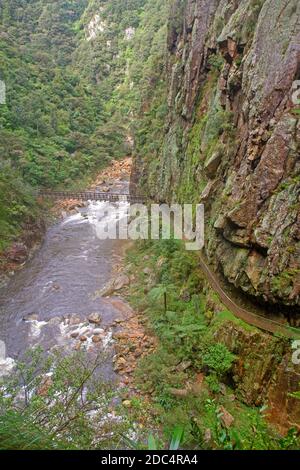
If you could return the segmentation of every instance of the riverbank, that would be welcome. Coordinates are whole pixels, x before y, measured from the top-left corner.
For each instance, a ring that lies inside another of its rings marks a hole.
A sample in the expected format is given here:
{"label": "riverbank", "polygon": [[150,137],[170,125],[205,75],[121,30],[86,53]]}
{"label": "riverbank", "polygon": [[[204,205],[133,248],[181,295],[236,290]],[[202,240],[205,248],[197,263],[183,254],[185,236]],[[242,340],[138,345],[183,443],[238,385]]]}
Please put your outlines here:
{"label": "riverbank", "polygon": [[34,253],[40,246],[47,228],[47,224],[48,224],[45,212],[38,220],[36,220],[30,224],[26,224],[22,230],[22,232],[15,242],[14,242],[5,250],[0,253],[0,287],[6,284],[9,279],[19,270],[23,268],[28,260],[30,260]]}
{"label": "riverbank", "polygon": [[[27,262],[39,248],[43,240],[46,230],[56,222],[65,218],[69,215],[76,214],[81,209],[87,205],[81,201],[72,199],[68,200],[52,202],[43,198],[38,198],[37,203],[40,216],[28,223],[24,223],[20,234],[14,242],[6,249],[0,253],[0,287],[6,284],[9,279],[19,270],[23,268]],[[113,186],[115,180],[129,180],[131,171],[132,160],[129,156],[122,160],[113,160],[109,166],[99,172],[88,185],[87,190],[101,190],[101,192],[109,192]]]}

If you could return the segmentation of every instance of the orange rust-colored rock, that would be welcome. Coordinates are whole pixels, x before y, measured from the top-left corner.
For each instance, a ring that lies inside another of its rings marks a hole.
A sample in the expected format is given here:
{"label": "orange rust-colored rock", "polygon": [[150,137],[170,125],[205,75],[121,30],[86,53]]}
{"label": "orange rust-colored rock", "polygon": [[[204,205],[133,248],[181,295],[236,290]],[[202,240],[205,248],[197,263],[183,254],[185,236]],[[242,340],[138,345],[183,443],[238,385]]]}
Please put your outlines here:
{"label": "orange rust-colored rock", "polygon": [[234,422],[234,418],[233,417],[224,407],[225,406],[221,406],[220,409],[221,416],[220,419],[224,427],[225,427],[228,429],[232,426]]}
{"label": "orange rust-colored rock", "polygon": [[300,376],[299,366],[292,364],[292,355],[293,351],[289,342],[255,329],[249,331],[238,325],[226,320],[215,333],[215,340],[225,344],[229,350],[235,353],[238,358],[233,367],[232,376],[235,386],[235,393],[240,400],[251,406],[261,406],[267,403],[268,409],[267,417],[282,433],[286,432],[292,427],[300,428],[300,401],[290,396],[299,390]]}
{"label": "orange rust-colored rock", "polygon": [[270,422],[275,423],[282,433],[287,432],[291,427],[296,428],[300,433],[300,402],[298,399],[291,397],[290,393],[298,391],[300,387],[300,367],[291,363],[291,355],[289,352],[281,362],[274,375],[268,391],[268,404],[267,417]]}

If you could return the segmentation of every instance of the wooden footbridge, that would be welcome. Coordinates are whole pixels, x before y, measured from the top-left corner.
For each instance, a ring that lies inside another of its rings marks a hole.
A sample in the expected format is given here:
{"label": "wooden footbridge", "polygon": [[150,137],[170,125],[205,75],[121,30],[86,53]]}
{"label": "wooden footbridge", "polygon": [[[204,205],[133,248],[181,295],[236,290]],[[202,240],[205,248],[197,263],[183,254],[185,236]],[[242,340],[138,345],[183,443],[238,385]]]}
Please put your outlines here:
{"label": "wooden footbridge", "polygon": [[65,200],[70,199],[82,201],[99,201],[116,203],[121,202],[126,202],[134,204],[141,203],[145,203],[146,199],[141,197],[129,195],[130,194],[123,194],[108,192],[86,191],[57,191],[41,190],[37,193],[40,196],[53,199],[63,199]]}

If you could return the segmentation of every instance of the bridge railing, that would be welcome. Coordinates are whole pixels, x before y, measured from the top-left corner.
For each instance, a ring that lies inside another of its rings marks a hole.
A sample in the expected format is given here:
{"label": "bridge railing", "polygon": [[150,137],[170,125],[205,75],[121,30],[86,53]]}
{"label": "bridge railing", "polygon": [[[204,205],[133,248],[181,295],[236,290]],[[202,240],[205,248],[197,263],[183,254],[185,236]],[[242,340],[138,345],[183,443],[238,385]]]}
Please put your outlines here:
{"label": "bridge railing", "polygon": [[82,191],[57,191],[43,190],[39,190],[37,195],[44,197],[56,199],[73,199],[87,201],[91,200],[92,201],[123,202],[138,203],[142,203],[146,202],[146,198],[138,197],[140,196],[133,196],[129,194],[108,193],[104,192]]}

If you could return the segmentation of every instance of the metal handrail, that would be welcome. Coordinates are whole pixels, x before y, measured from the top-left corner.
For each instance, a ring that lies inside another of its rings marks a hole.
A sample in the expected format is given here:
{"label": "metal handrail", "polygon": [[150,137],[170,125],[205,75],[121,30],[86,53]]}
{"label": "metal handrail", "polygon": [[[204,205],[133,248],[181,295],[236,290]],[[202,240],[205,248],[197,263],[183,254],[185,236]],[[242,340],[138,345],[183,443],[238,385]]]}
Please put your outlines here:
{"label": "metal handrail", "polygon": [[143,198],[139,196],[134,196],[129,194],[109,193],[105,192],[85,191],[59,191],[43,190],[39,190],[37,195],[57,199],[70,199],[98,201],[119,202],[125,201],[137,203],[142,203],[146,202],[146,198]]}

